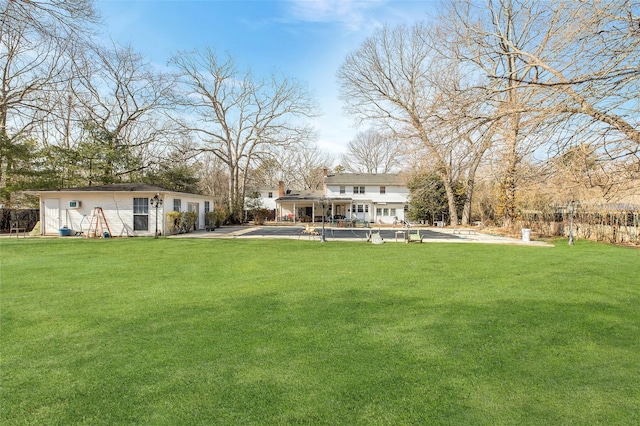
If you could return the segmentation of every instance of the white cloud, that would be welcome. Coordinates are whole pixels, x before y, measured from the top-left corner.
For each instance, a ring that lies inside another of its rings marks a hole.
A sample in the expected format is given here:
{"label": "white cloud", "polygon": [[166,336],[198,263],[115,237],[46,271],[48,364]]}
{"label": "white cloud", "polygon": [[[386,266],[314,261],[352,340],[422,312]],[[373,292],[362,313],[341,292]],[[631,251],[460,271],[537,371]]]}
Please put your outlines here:
{"label": "white cloud", "polygon": [[359,30],[365,25],[377,25],[376,20],[371,18],[368,12],[377,8],[383,4],[385,0],[288,0],[288,11],[292,19],[305,22],[330,23],[340,23],[350,30],[355,31]]}

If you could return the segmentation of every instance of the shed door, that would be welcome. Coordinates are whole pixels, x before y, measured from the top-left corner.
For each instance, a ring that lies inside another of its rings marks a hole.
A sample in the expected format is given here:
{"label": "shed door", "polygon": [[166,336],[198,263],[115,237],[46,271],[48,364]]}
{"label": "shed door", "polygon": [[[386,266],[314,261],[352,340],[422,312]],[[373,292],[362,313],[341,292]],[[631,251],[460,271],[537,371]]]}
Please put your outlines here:
{"label": "shed door", "polygon": [[59,199],[44,199],[44,226],[43,235],[53,235],[57,234],[61,224],[59,203]]}
{"label": "shed door", "polygon": [[187,207],[189,212],[195,212],[196,214],[196,221],[194,225],[194,230],[198,230],[199,228],[199,204],[197,203],[188,203]]}

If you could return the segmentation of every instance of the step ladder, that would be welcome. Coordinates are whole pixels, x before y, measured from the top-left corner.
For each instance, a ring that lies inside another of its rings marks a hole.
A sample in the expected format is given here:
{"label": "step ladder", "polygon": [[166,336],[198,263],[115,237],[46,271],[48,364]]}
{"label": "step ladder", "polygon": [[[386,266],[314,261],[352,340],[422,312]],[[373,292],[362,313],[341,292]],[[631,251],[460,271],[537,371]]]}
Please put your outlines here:
{"label": "step ladder", "polygon": [[108,236],[111,238],[112,234],[105,216],[103,209],[100,207],[94,207],[89,224],[89,227],[87,233],[88,238],[105,238],[105,228]]}

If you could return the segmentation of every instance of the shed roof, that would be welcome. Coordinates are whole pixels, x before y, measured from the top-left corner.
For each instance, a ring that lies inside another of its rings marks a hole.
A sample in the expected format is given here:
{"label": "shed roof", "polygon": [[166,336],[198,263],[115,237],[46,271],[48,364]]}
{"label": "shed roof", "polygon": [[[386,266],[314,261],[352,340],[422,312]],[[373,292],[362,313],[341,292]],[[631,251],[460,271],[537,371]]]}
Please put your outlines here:
{"label": "shed roof", "polygon": [[157,193],[159,192],[164,193],[169,192],[176,193],[180,193],[198,196],[203,196],[199,194],[185,192],[170,190],[157,185],[142,183],[116,183],[112,184],[91,186],[74,187],[54,189],[35,191],[26,191],[24,192],[37,194],[44,193],[67,192],[143,192],[147,193],[152,192]]}

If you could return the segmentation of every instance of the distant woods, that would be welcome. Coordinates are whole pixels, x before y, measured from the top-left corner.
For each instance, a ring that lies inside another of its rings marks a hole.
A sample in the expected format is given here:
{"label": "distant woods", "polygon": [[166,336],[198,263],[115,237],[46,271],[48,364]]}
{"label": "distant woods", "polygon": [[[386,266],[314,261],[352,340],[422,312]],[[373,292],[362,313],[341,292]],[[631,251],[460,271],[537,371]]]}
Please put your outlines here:
{"label": "distant woods", "polygon": [[498,0],[445,2],[438,15],[411,25],[378,28],[345,58],[336,75],[346,112],[360,125],[339,159],[317,147],[312,120],[321,112],[303,83],[283,74],[257,75],[244,68],[219,45],[174,54],[161,69],[130,47],[98,42],[98,34],[104,30],[91,0],[0,0],[0,65],[2,84],[0,95],[0,203],[9,206],[25,203],[17,194],[23,189],[39,189],[136,181],[156,182],[173,189],[204,192],[215,196],[217,206],[225,206],[231,219],[239,220],[247,191],[282,181],[290,188],[322,188],[322,169],[363,173],[404,172],[412,189],[412,201],[424,217],[445,217],[449,224],[489,221],[508,226],[536,206],[560,205],[579,200],[595,203],[638,202],[640,169],[640,16],[638,3],[629,1],[571,0],[556,2]]}

